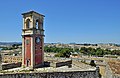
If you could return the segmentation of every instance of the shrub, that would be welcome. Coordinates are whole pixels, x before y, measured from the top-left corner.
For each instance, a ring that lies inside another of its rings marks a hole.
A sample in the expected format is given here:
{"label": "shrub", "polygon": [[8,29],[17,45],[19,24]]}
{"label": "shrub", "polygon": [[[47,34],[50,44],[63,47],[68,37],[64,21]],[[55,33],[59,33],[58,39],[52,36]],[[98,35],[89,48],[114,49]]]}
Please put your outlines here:
{"label": "shrub", "polygon": [[96,67],[96,65],[94,61],[95,60],[91,60],[90,65]]}

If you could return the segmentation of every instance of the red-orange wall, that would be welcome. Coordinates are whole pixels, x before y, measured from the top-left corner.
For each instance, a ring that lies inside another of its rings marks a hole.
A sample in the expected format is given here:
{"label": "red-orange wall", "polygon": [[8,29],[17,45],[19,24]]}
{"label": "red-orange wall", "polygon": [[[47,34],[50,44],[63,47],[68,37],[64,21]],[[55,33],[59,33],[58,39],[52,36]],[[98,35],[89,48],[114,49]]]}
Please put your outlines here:
{"label": "red-orange wall", "polygon": [[[35,53],[35,65],[41,64],[42,62],[43,53],[42,55],[43,52],[42,51],[43,46],[42,48],[43,44],[42,46],[42,37],[39,35],[36,35],[32,36],[34,39],[36,39],[36,37],[40,37],[41,40],[40,43],[33,42],[35,43],[35,46],[32,47],[35,47],[35,52],[32,53]],[[24,39],[25,49],[25,57],[24,64],[27,65],[27,64],[26,60],[29,59],[30,59],[30,65],[31,63],[31,36],[25,36],[24,38],[25,40]],[[29,44],[26,43],[26,40],[29,40]]]}
{"label": "red-orange wall", "polygon": [[[36,42],[35,47],[35,65],[43,63],[42,62],[42,54],[43,56],[42,52],[42,48],[39,47],[42,47],[42,39],[41,41],[38,45]],[[36,37],[38,37],[37,35]],[[39,37],[40,37],[40,36],[39,35]]]}
{"label": "red-orange wall", "polygon": [[[30,36],[26,36],[25,39],[24,43],[25,41],[25,59],[24,62],[26,66],[26,60],[29,59],[30,59],[30,65],[31,63],[31,37]],[[29,44],[26,43],[26,40],[29,40]]]}

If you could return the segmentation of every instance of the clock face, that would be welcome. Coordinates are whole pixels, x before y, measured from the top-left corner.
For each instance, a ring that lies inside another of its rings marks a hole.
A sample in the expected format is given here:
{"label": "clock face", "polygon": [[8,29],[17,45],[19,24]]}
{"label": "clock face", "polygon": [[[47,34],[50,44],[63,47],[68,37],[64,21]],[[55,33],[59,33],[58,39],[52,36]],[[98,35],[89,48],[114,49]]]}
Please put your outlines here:
{"label": "clock face", "polygon": [[36,37],[36,43],[40,43],[40,38],[38,37]]}

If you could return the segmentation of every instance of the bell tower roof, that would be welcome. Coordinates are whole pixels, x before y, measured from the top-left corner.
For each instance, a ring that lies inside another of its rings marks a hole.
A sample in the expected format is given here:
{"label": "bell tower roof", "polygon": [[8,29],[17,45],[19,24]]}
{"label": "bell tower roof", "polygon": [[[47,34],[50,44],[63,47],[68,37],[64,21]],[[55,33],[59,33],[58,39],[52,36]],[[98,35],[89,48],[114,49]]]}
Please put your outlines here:
{"label": "bell tower roof", "polygon": [[25,13],[22,13],[22,15],[33,14],[34,14],[34,13],[39,15],[45,17],[45,16],[36,12],[32,10]]}

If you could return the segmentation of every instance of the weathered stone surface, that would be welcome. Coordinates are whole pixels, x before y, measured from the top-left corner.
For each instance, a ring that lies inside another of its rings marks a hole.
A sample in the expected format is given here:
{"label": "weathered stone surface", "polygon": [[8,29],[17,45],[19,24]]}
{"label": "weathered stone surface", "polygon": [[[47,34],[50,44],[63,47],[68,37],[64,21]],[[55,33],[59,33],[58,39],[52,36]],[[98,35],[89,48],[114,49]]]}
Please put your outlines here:
{"label": "weathered stone surface", "polygon": [[3,71],[4,70],[14,68],[21,67],[21,64],[23,63],[19,62],[17,63],[13,63],[1,65],[3,66],[1,67]]}
{"label": "weathered stone surface", "polygon": [[96,75],[96,71],[75,71],[73,72],[53,72],[39,73],[23,73],[9,74],[2,74],[1,73],[0,78],[100,78]]}

